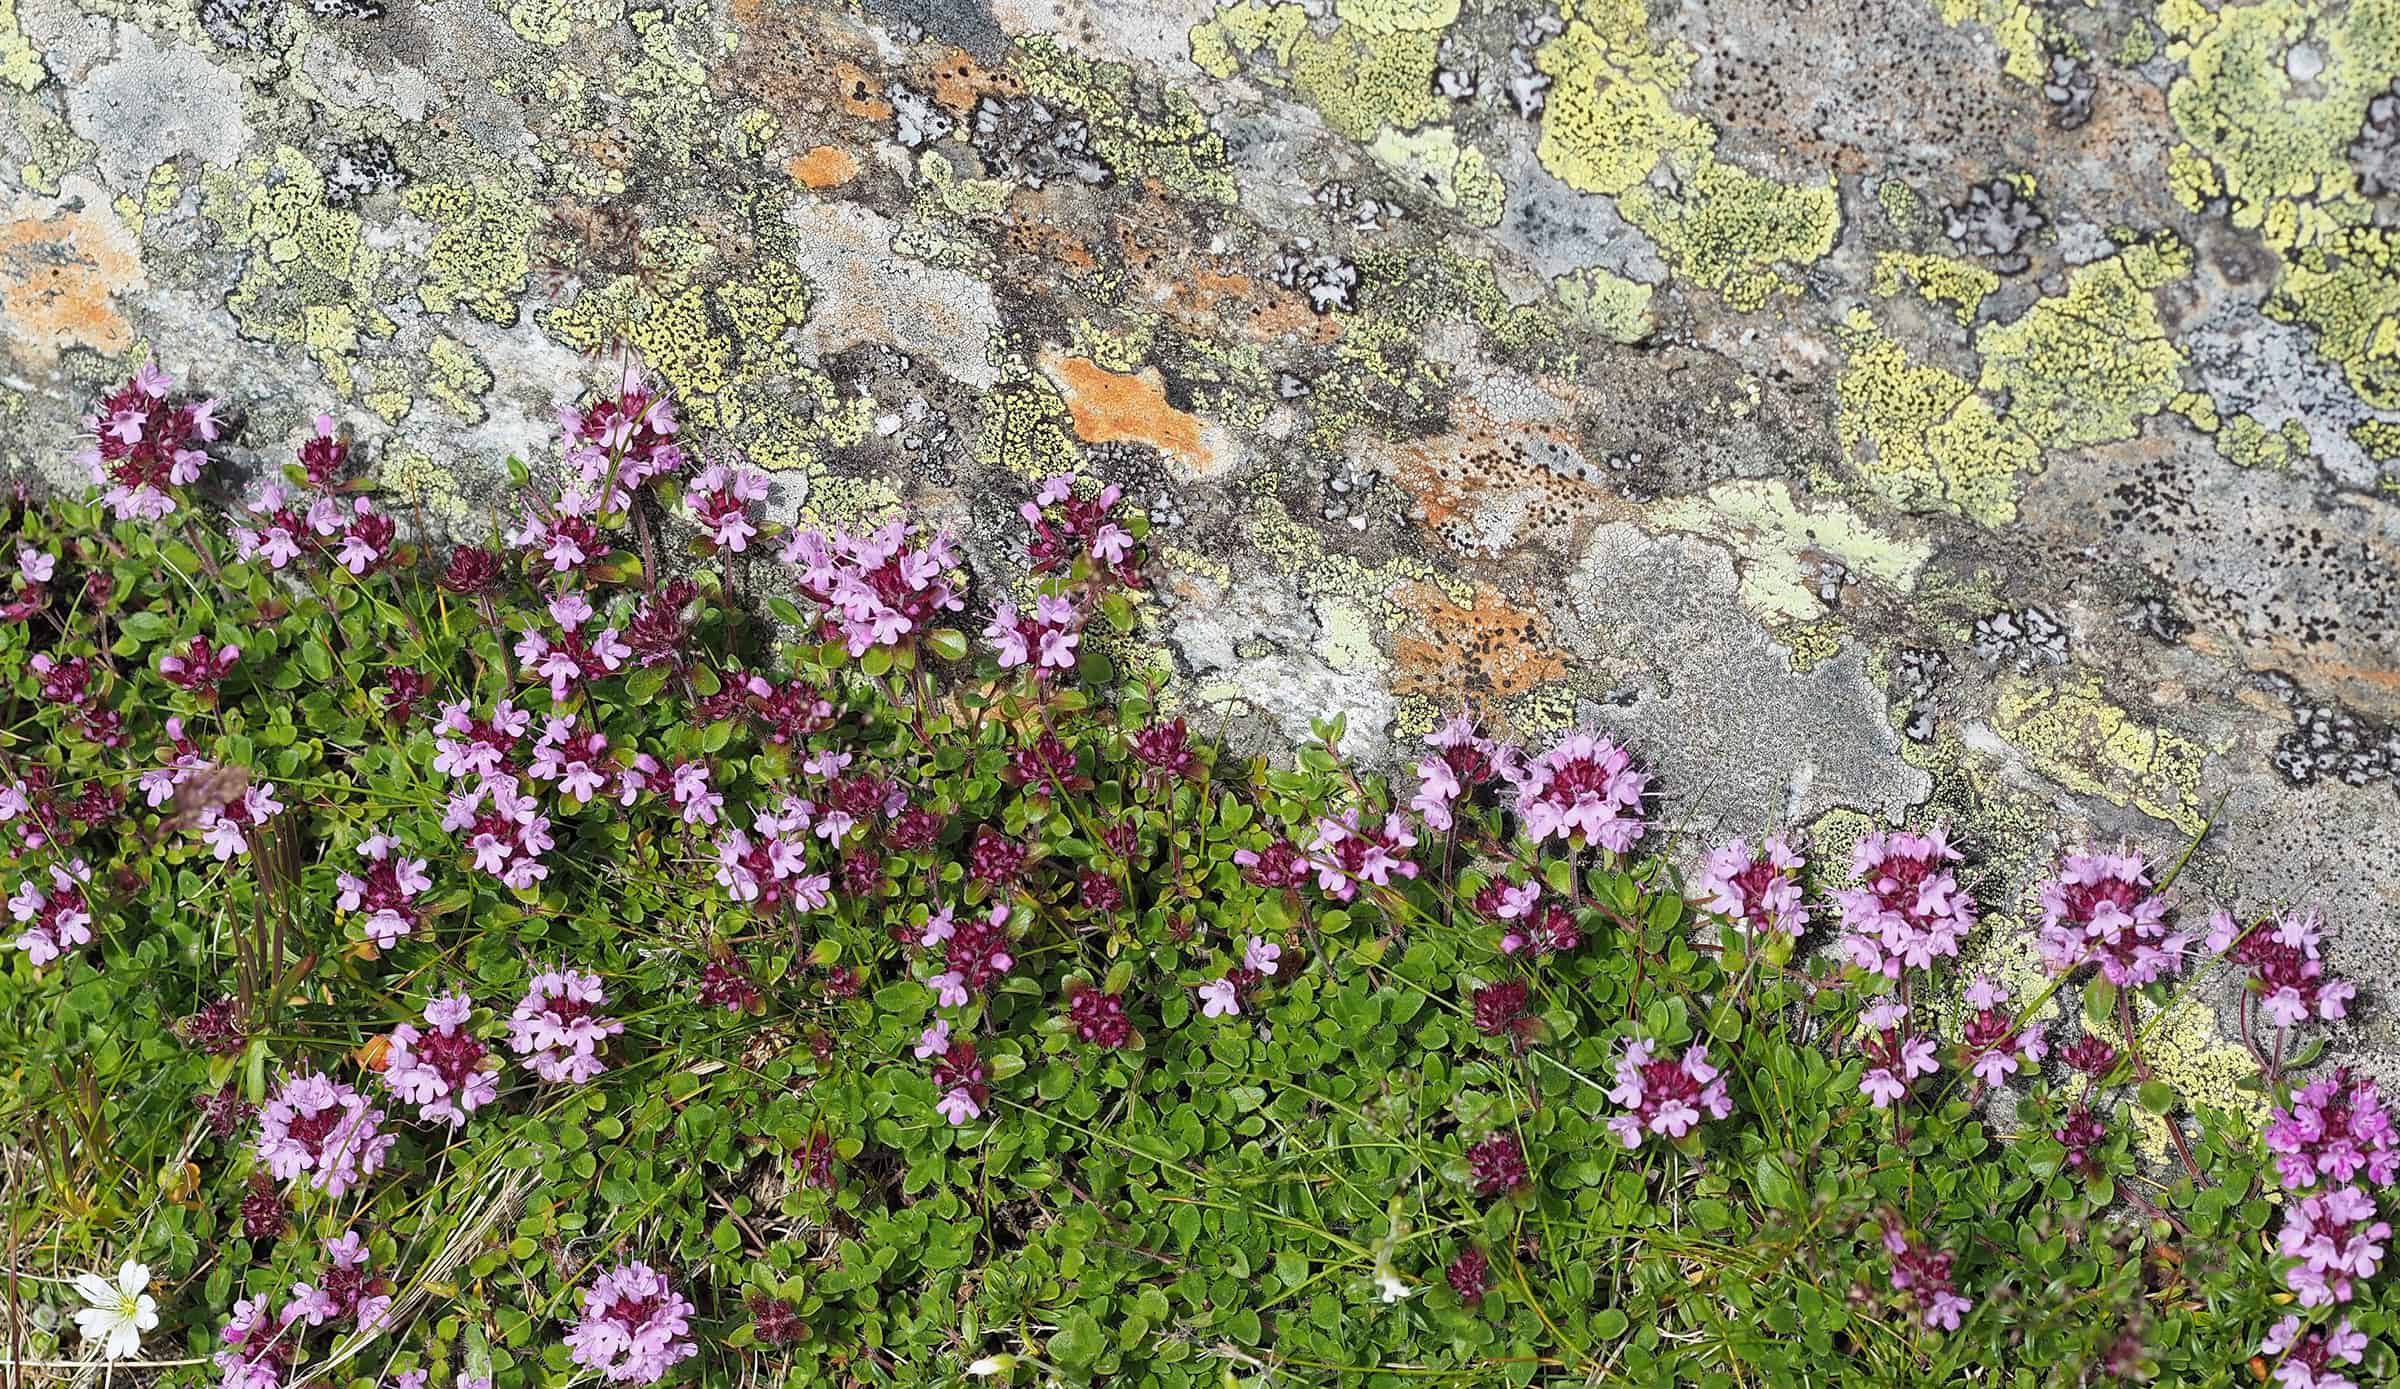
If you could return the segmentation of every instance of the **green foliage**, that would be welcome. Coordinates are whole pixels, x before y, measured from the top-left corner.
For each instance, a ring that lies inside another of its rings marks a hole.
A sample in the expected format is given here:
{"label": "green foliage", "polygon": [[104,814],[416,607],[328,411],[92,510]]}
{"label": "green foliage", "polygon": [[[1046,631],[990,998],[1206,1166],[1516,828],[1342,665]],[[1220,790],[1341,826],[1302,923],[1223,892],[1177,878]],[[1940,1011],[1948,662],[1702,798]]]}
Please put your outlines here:
{"label": "green foliage", "polygon": [[[505,635],[543,621],[532,586],[464,600],[405,570],[360,581],[328,566],[270,575],[202,529],[114,524],[70,502],[19,517],[20,541],[63,555],[49,610],[0,630],[8,702],[0,780],[107,789],[127,808],[80,830],[99,942],[44,968],[13,952],[0,979],[0,1115],[22,1142],[10,1188],[17,1267],[50,1276],[136,1257],[152,1265],[165,1320],[147,1355],[207,1357],[233,1301],[318,1276],[327,1239],[358,1229],[401,1300],[393,1327],[345,1362],[301,1369],[364,1387],[407,1369],[492,1374],[507,1389],[576,1379],[559,1336],[596,1264],[636,1256],[667,1270],[700,1308],[684,1383],[944,1383],[975,1361],[1025,1384],[2057,1384],[2101,1382],[2122,1352],[2158,1383],[2255,1384],[2252,1350],[2288,1300],[2270,1242],[2279,1199],[2248,1124],[2119,1070],[2090,1098],[2112,1122],[2091,1176],[2071,1172],[2051,1131],[2088,1082],[2066,1073],[2018,1087],[2012,1108],[1952,1068],[1890,1111],[1860,1095],[1859,990],[1833,960],[1762,946],[1696,916],[1670,861],[1528,844],[1488,802],[1415,849],[1424,872],[1349,900],[1252,884],[1234,859],[1348,808],[1379,821],[1394,793],[1341,758],[1338,717],[1287,767],[1202,748],[1188,776],[1155,773],[1131,749],[1159,704],[1087,645],[1080,680],[1028,681],[947,628],[852,660],[840,641],[788,641],[723,598],[734,571],[703,554],[688,664],[630,668],[574,692],[570,711],[620,749],[709,764],[734,826],[790,790],[822,791],[800,762],[842,748],[944,820],[931,848],[860,838],[822,911],[756,910],[712,880],[719,829],[683,825],[664,798],[545,802],[557,840],[545,882],[518,892],[477,871],[451,831],[427,713],[396,721],[380,696],[397,668],[431,676],[425,712],[452,698],[552,711],[547,688],[515,671]],[[510,1058],[498,1101],[452,1132],[375,1084],[377,1042],[451,986],[471,991],[486,1038],[537,968],[561,962],[598,971],[626,1028],[591,1086],[543,1084]],[[340,1200],[300,1186],[281,1238],[246,1238],[238,1210],[256,1168],[249,1128],[213,1137],[193,1100],[224,1087],[257,1104],[282,1075],[321,1068],[370,1091],[404,1137],[384,1172]],[[950,1018],[991,1072],[983,1118],[952,1126],[913,1047],[937,1009],[918,935],[940,903],[972,916],[1013,893],[1016,968]],[[1685,1142],[1626,1150],[1607,1129],[1615,1063],[1637,1035],[1673,1051],[1700,1040],[1726,1072],[1735,1110]],[[147,809],[133,778],[163,761],[169,715],[217,762],[274,785],[289,809],[247,854],[217,860],[178,799]],[[426,925],[380,952],[333,885],[378,831],[434,861]],[[1515,856],[1573,908],[1582,946],[1524,965],[1470,902]],[[1955,1333],[1923,1327],[1889,1288],[1887,1225],[1952,1251],[1973,1310]],[[839,718],[800,747],[708,700],[754,669],[824,690]],[[43,693],[32,655],[93,656],[126,741],[104,748]],[[1223,975],[1253,935],[1286,952],[1237,1017],[1203,1017],[1194,989]],[[238,668],[213,697],[171,688],[156,671],[196,635],[243,648]],[[1119,1051],[1079,1042],[1064,1011],[1079,987],[1122,995],[1139,1037]],[[1534,1179],[1517,1195],[1478,1195],[1464,1150],[1501,1132],[1520,1141]],[[1508,977],[1527,982],[1536,1023],[1522,1044],[1475,1028],[1473,990]],[[2126,1141],[2134,1105],[2183,1125],[2198,1174],[2138,1161]],[[1016,888],[969,878],[966,847],[986,824],[1031,847]],[[176,1023],[229,996],[246,1022],[240,1051],[209,1056]],[[2347,1310],[2374,1345],[2362,1381],[2392,1370],[2388,1278]],[[738,962],[761,997],[737,1012],[695,997],[706,962]],[[1047,730],[1072,754],[1072,774],[1021,779],[1013,761]],[[1470,1247],[1489,1256],[1493,1287],[1469,1305],[1441,1271]],[[751,1299],[788,1302],[807,1336],[766,1345]],[[786,635],[812,636],[816,613],[779,596],[764,604]],[[605,562],[629,599],[653,592],[637,558]],[[28,1358],[75,1353],[37,1324],[24,1332]],[[1117,911],[1087,905],[1086,871],[1125,893]],[[1139,614],[1114,591],[1093,608],[1121,633]],[[829,1190],[794,1155],[831,1143]],[[214,1382],[203,1365],[164,1371],[171,1383]]]}

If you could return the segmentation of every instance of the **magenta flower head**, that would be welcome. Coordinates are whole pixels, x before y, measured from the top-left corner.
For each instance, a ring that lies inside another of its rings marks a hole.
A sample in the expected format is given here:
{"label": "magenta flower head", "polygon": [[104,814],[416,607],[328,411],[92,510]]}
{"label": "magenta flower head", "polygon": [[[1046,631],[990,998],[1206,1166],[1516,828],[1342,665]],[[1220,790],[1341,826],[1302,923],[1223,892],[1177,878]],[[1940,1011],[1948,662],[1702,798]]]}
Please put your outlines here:
{"label": "magenta flower head", "polygon": [[2363,1174],[2370,1185],[2387,1188],[2400,1178],[2400,1137],[2390,1113],[2382,1106],[2375,1078],[2355,1079],[2345,1067],[2300,1089],[2288,1108],[2277,1107],[2263,1137],[2269,1151],[2276,1154],[2281,1185],[2290,1190],[2306,1190],[2322,1182],[2351,1183]]}
{"label": "magenta flower head", "polygon": [[2096,964],[2108,981],[2120,987],[2140,987],[2181,969],[2187,938],[2167,930],[2165,902],[2151,891],[2149,870],[2141,853],[2071,854],[2063,859],[2057,876],[2041,886],[2040,897],[2044,923],[2037,943],[2051,972],[2062,974],[2086,964]]}
{"label": "magenta flower head", "polygon": [[404,1023],[391,1033],[383,1074],[384,1084],[403,1100],[418,1105],[421,1120],[462,1127],[470,1113],[498,1098],[496,1063],[487,1063],[489,1049],[466,1029],[474,1005],[465,991],[454,991],[431,1000],[425,1011],[427,1030]]}
{"label": "magenta flower head", "polygon": [[1386,887],[1394,877],[1415,878],[1420,867],[1405,854],[1418,843],[1405,817],[1395,812],[1386,816],[1381,826],[1362,825],[1361,811],[1352,807],[1338,818],[1327,816],[1317,820],[1317,835],[1310,848],[1320,890],[1346,903],[1354,898],[1360,883]]}
{"label": "magenta flower head", "polygon": [[2354,1329],[2346,1317],[2331,1327],[2305,1327],[2298,1316],[2285,1316],[2270,1331],[2258,1348],[2260,1355],[2279,1359],[2273,1372],[2279,1389],[2359,1389],[2352,1380],[2332,1367],[2338,1364],[2357,1365],[2363,1362],[2368,1343],[2366,1335]]}
{"label": "magenta flower head", "polygon": [[1522,980],[1511,979],[1477,987],[1471,995],[1471,1021],[1476,1030],[1488,1036],[1509,1038],[1513,1049],[1521,1052],[1538,1024],[1532,1014],[1529,986]]}
{"label": "magenta flower head", "polygon": [[2015,1015],[2005,1006],[2010,998],[2009,990],[1986,975],[1978,975],[1966,992],[1966,1003],[1976,1010],[1964,1023],[1962,1042],[1962,1063],[1986,1085],[1998,1085],[2021,1068],[2037,1066],[2049,1049],[2039,1026],[2017,1027]]}
{"label": "magenta flower head", "polygon": [[1886,1224],[1881,1240],[1891,1261],[1890,1278],[1892,1289],[1903,1296],[1928,1328],[1956,1331],[1964,1313],[1972,1309],[1972,1301],[1958,1294],[1953,1281],[1953,1255],[1947,1251],[1935,1251],[1909,1240],[1896,1226]]}
{"label": "magenta flower head", "polygon": [[1532,1177],[1522,1148],[1514,1133],[1504,1130],[1468,1147],[1465,1156],[1470,1176],[1479,1194],[1487,1196],[1517,1192],[1529,1186]]}
{"label": "magenta flower head", "polygon": [[1939,1068],[1932,1038],[1909,1036],[1904,1026],[1909,1009],[1887,998],[1865,1008],[1861,1019],[1868,1032],[1859,1045],[1867,1063],[1858,1088],[1880,1110],[1904,1098],[1917,1078],[1934,1074]]}
{"label": "magenta flower head", "polygon": [[1855,965],[1896,980],[1904,968],[1927,968],[1937,956],[1957,956],[1959,944],[1975,925],[1977,908],[1972,896],[1959,887],[1949,865],[1963,858],[1951,843],[1945,826],[1937,826],[1929,832],[1873,832],[1863,837],[1854,848],[1851,868],[1859,886],[1835,892],[1848,933],[1842,944]]}
{"label": "magenta flower head", "polygon": [[2348,1002],[2356,996],[2355,984],[2327,977],[2321,950],[2324,938],[2322,913],[2313,908],[2278,914],[2244,929],[2230,912],[2220,909],[2212,913],[2207,948],[2252,971],[2248,988],[2261,996],[2261,1010],[2280,1028],[2292,1028],[2312,1015],[2328,1021],[2345,1017]]}
{"label": "magenta flower head", "polygon": [[1705,898],[1704,907],[1754,936],[1774,934],[1796,939],[1805,932],[1810,915],[1802,902],[1799,875],[1806,865],[1803,854],[1785,834],[1769,834],[1754,854],[1745,839],[1738,837],[1707,854],[1696,887]]}
{"label": "magenta flower head", "polygon": [[596,973],[569,969],[538,972],[510,1018],[510,1047],[525,1058],[543,1080],[582,1085],[608,1069],[596,1054],[607,1038],[623,1032],[622,1022],[599,1012],[608,1001],[604,986]]}
{"label": "magenta flower head", "polygon": [[1563,737],[1548,753],[1525,768],[1518,783],[1517,811],[1526,833],[1537,842],[1552,838],[1596,844],[1612,853],[1626,853],[1642,835],[1641,804],[1650,774],[1633,766],[1630,754],[1609,738],[1578,732]]}
{"label": "magenta flower head", "polygon": [[686,455],[675,439],[678,427],[670,399],[636,367],[627,367],[614,394],[600,396],[583,409],[563,408],[558,413],[566,461],[576,468],[585,489],[598,495],[604,487],[606,509],[620,511],[630,505],[630,491],[656,477],[679,473],[686,464]]}
{"label": "magenta flower head", "polygon": [[2350,1302],[2355,1294],[2355,1282],[2371,1279],[2380,1267],[2392,1226],[2377,1217],[2375,1202],[2357,1186],[2344,1186],[2306,1197],[2288,1207],[2278,1246],[2284,1257],[2299,1261],[2286,1272],[2286,1280],[2303,1308]]}
{"label": "magenta flower head", "polygon": [[1731,1112],[1730,1096],[1720,1070],[1708,1062],[1706,1045],[1694,1043],[1678,1058],[1659,1057],[1656,1043],[1648,1039],[1631,1040],[1617,1066],[1617,1082],[1608,1097],[1626,1112],[1613,1116],[1607,1125],[1628,1150],[1640,1147],[1647,1136],[1658,1135],[1679,1143],[1706,1118],[1726,1118]]}
{"label": "magenta flower head", "polygon": [[422,916],[413,899],[433,886],[425,860],[398,852],[400,844],[388,834],[378,833],[361,842],[357,852],[367,863],[364,877],[345,871],[337,874],[337,904],[344,912],[365,913],[365,933],[378,948],[388,950],[414,931]]}
{"label": "magenta flower head", "polygon": [[195,483],[210,460],[203,445],[216,440],[221,429],[216,414],[222,403],[214,399],[177,401],[169,396],[173,379],[151,362],[102,400],[83,425],[95,438],[80,454],[95,484],[105,489],[102,498],[120,520],[156,521],[176,511],[178,503],[173,489]]}
{"label": "magenta flower head", "polygon": [[1124,1012],[1122,996],[1106,993],[1087,985],[1069,986],[1067,1020],[1078,1038],[1085,1043],[1108,1049],[1119,1049],[1131,1044],[1135,1030]]}
{"label": "magenta flower head", "polygon": [[819,625],[822,639],[840,638],[853,658],[876,646],[896,646],[921,634],[940,613],[963,610],[964,601],[949,575],[960,567],[960,558],[947,534],[914,534],[902,520],[897,519],[861,536],[838,530],[830,536],[814,531],[795,532],[779,554],[783,563],[799,566],[798,587],[825,608]]}
{"label": "magenta flower head", "polygon": [[383,1111],[372,1107],[356,1089],[317,1072],[287,1079],[261,1110],[257,1153],[277,1179],[289,1181],[307,1174],[311,1185],[333,1197],[342,1196],[381,1168],[397,1136],[381,1132]]}
{"label": "magenta flower head", "polygon": [[81,886],[91,878],[88,866],[80,857],[64,864],[52,863],[48,868],[49,885],[46,890],[30,877],[7,899],[11,915],[21,930],[12,943],[38,968],[90,943],[94,937],[91,929],[94,919]]}
{"label": "magenta flower head", "polygon": [[1236,850],[1233,857],[1245,880],[1256,886],[1272,890],[1294,888],[1307,881],[1315,869],[1293,841],[1278,838],[1262,851],[1245,848]]}
{"label": "magenta flower head", "polygon": [[623,1262],[601,1274],[584,1292],[581,1318],[565,1339],[571,1361],[596,1371],[609,1383],[649,1385],[659,1382],[675,1364],[698,1353],[688,1324],[694,1305],[674,1290],[665,1276],[641,1261]]}
{"label": "magenta flower head", "polygon": [[221,1348],[212,1359],[220,1374],[220,1389],[283,1389],[285,1376],[297,1348],[298,1336],[284,1334],[284,1328],[293,1317],[277,1318],[270,1310],[266,1296],[238,1300],[220,1334]]}
{"label": "magenta flower head", "polygon": [[1445,1269],[1446,1279],[1462,1303],[1470,1307],[1478,1306],[1484,1296],[1493,1287],[1493,1277],[1488,1258],[1479,1247],[1467,1245]]}

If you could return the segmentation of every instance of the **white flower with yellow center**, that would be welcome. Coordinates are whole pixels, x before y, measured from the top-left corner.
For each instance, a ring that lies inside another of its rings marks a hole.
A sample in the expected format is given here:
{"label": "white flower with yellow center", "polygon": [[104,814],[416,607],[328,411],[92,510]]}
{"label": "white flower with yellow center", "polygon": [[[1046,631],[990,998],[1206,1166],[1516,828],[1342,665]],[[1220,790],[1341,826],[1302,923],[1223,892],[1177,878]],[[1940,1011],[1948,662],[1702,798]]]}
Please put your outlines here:
{"label": "white flower with yellow center", "polygon": [[111,1360],[124,1359],[139,1352],[141,1335],[159,1324],[156,1301],[144,1292],[149,1280],[149,1269],[143,1264],[129,1260],[122,1265],[113,1284],[96,1273],[79,1274],[72,1285],[89,1306],[73,1315],[86,1343],[99,1342],[102,1357]]}

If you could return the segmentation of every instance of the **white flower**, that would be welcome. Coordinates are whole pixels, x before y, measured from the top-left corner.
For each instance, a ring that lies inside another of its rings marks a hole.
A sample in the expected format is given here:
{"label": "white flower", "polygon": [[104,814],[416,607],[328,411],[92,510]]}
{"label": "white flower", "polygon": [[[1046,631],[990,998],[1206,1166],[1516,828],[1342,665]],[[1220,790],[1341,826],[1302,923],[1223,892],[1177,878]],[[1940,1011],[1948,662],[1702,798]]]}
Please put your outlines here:
{"label": "white flower", "polygon": [[128,1259],[119,1270],[114,1285],[96,1273],[80,1274],[72,1281],[77,1293],[90,1305],[73,1316],[86,1342],[102,1342],[101,1355],[110,1360],[128,1358],[139,1351],[141,1334],[156,1327],[159,1322],[155,1299],[143,1292],[149,1280],[148,1267]]}
{"label": "white flower", "polygon": [[1013,1355],[1003,1354],[1002,1355],[982,1357],[965,1368],[968,1375],[976,1377],[987,1377],[1005,1373],[1013,1368],[1017,1362]]}
{"label": "white flower", "polygon": [[1387,1265],[1376,1272],[1376,1282],[1379,1299],[1386,1304],[1397,1303],[1419,1290],[1409,1286]]}

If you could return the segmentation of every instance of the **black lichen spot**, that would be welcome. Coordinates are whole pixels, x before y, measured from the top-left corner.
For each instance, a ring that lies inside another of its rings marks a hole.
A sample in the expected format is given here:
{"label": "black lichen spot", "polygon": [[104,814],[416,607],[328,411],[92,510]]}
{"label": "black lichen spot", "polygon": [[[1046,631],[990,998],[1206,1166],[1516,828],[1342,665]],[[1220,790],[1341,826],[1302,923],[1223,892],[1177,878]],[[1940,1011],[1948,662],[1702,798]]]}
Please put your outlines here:
{"label": "black lichen spot", "polygon": [[2400,727],[2375,721],[2335,701],[2311,697],[2289,676],[2273,670],[2260,675],[2259,685],[2285,701],[2296,727],[2279,741],[2271,759],[2277,770],[2294,786],[2308,786],[2329,778],[2357,788],[2385,781],[2400,792]]}
{"label": "black lichen spot", "polygon": [[1951,240],[2005,274],[2021,273],[2030,263],[2030,257],[2019,250],[2021,244],[2046,221],[2010,179],[1996,178],[1970,188],[1966,200],[1947,209],[1946,232]]}
{"label": "black lichen spot", "polygon": [[909,37],[932,36],[966,51],[979,62],[992,65],[1004,58],[1008,37],[986,7],[972,0],[866,0],[865,8],[871,16],[902,29]]}
{"label": "black lichen spot", "polygon": [[282,0],[200,0],[195,13],[203,29],[219,47],[256,54],[275,51],[281,46],[284,23]]}
{"label": "black lichen spot", "polygon": [[1971,643],[1977,657],[1994,666],[2009,664],[2021,675],[2043,666],[2061,666],[2067,661],[2067,631],[2055,618],[2039,607],[2029,606],[2017,609],[1996,611],[1976,620]]}
{"label": "black lichen spot", "polygon": [[1313,254],[1311,245],[1304,241],[1279,253],[1273,265],[1273,278],[1282,288],[1306,291],[1313,312],[1323,316],[1335,311],[1354,312],[1357,308],[1361,274],[1356,264],[1346,258],[1334,255]]}
{"label": "black lichen spot", "polygon": [[986,175],[1008,177],[1038,189],[1058,179],[1102,187],[1112,181],[1113,170],[1091,145],[1088,122],[1037,97],[998,97],[984,94],[972,110],[970,142]]}
{"label": "black lichen spot", "polygon": [[2045,98],[2053,107],[2052,124],[2060,130],[2075,130],[2088,123],[2092,117],[2097,91],[2097,76],[2089,60],[2062,52],[2053,52],[2042,89]]}
{"label": "black lichen spot", "polygon": [[2364,126],[2348,148],[2348,159],[2358,177],[2361,192],[2370,197],[2380,197],[2400,190],[2400,80],[2396,80],[2390,89],[2374,97],[2367,105]]}
{"label": "black lichen spot", "polygon": [[1909,709],[1900,731],[1911,741],[1921,743],[1930,741],[1935,730],[1934,696],[1938,686],[1951,670],[1951,663],[1942,652],[1929,648],[1907,647],[1897,653],[1893,682],[1895,692]]}
{"label": "black lichen spot", "polygon": [[905,148],[914,150],[947,138],[956,128],[955,120],[937,105],[930,96],[904,84],[894,83],[887,88],[886,98],[894,109],[895,140]]}
{"label": "black lichen spot", "polygon": [[309,0],[308,8],[312,15],[319,18],[362,20],[376,20],[384,18],[386,11],[382,0]]}
{"label": "black lichen spot", "polygon": [[337,146],[325,174],[325,200],[330,207],[354,209],[362,198],[396,190],[406,182],[406,174],[398,162],[391,144],[381,138],[371,137]]}

